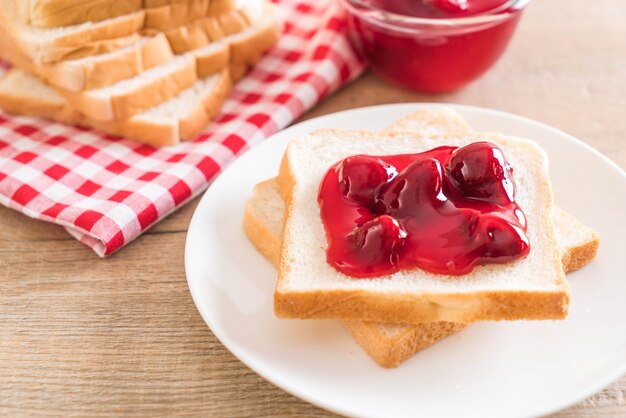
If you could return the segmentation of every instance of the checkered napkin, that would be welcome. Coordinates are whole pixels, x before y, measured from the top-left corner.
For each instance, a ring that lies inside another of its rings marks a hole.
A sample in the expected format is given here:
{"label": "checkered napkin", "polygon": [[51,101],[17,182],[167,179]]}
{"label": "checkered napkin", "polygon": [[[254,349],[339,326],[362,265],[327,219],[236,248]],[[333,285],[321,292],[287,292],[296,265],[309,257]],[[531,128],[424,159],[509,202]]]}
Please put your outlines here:
{"label": "checkered napkin", "polygon": [[[160,149],[105,135],[95,131],[27,117],[18,117],[0,113],[0,203],[32,217],[60,224],[73,236],[102,256],[111,254],[135,238],[152,225],[203,191],[224,166],[250,147],[288,125],[327,94],[360,74],[365,66],[350,49],[346,38],[344,14],[335,0],[282,0],[277,2],[286,26],[278,44],[237,84],[231,97],[225,104],[220,115],[204,134],[194,141]],[[1,65],[0,75],[9,68]]]}

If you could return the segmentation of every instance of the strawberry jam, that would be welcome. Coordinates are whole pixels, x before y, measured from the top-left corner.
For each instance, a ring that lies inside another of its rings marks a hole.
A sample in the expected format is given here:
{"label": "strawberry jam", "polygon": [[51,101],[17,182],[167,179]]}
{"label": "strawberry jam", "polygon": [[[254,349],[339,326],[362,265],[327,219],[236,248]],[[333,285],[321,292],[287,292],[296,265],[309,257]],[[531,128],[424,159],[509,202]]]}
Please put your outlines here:
{"label": "strawberry jam", "polygon": [[476,142],[460,148],[445,146],[421,153],[386,156],[357,155],[346,158],[333,165],[321,182],[318,198],[321,216],[328,242],[327,261],[341,273],[358,278],[374,277],[393,273],[402,269],[420,268],[433,273],[459,275],[471,272],[475,265],[512,262],[528,255],[530,247],[526,232],[526,218],[515,200],[515,186],[512,169],[501,150],[495,145],[487,142]]}
{"label": "strawberry jam", "polygon": [[458,89],[481,75],[494,64],[504,51],[516,27],[527,0],[344,0],[343,3],[348,11],[348,26],[352,44],[371,64],[372,70],[381,77],[415,90],[427,92],[445,92]]}

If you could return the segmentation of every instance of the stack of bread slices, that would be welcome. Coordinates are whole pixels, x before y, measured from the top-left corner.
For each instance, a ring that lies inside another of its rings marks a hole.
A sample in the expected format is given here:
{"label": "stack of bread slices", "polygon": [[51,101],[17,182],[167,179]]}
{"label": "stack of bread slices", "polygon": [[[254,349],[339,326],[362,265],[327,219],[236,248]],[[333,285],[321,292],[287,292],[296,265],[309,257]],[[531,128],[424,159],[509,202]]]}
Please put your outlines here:
{"label": "stack of bread slices", "polygon": [[[257,249],[277,267],[279,272],[274,299],[275,314],[281,318],[320,319],[339,319],[367,353],[382,367],[395,367],[419,351],[476,321],[561,319],[566,316],[569,304],[569,288],[564,274],[579,269],[594,259],[599,243],[599,235],[572,216],[552,204],[552,193],[547,171],[547,158],[544,152],[532,141],[495,134],[474,132],[458,114],[449,109],[421,110],[405,116],[384,132],[322,130],[292,141],[285,155],[277,178],[267,180],[257,185],[246,205],[243,222],[244,230]],[[531,252],[526,258],[509,263],[478,266],[470,273],[460,276],[433,274],[419,269],[405,270],[389,275],[365,279],[356,279],[340,273],[328,264],[325,251],[327,244],[317,199],[321,178],[332,165],[343,158],[356,154],[389,155],[420,152],[443,145],[463,146],[476,141],[490,141],[500,147],[513,167],[517,187],[516,198],[527,217]]]}
{"label": "stack of bread slices", "polygon": [[0,81],[0,108],[11,113],[47,118],[62,122],[93,127],[112,135],[117,135],[156,146],[170,145],[196,137],[216,114],[229,94],[233,82],[239,79],[278,39],[281,27],[274,5],[264,0],[0,0],[0,57],[15,66]]}

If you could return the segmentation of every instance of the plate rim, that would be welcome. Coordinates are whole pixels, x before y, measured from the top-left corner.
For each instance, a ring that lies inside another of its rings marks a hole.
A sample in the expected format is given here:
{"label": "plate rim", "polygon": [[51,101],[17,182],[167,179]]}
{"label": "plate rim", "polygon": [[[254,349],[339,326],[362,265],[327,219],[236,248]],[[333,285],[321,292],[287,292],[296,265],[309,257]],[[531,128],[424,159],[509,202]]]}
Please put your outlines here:
{"label": "plate rim", "polygon": [[[257,363],[249,358],[243,349],[241,349],[224,334],[219,327],[211,325],[210,315],[206,312],[197,295],[198,290],[194,291],[195,287],[189,273],[191,260],[189,255],[193,232],[199,228],[193,226],[199,223],[201,209],[206,203],[210,190],[240,158],[254,148],[272,147],[272,138],[278,135],[288,135],[290,131],[300,129],[303,125],[323,123],[325,119],[341,118],[356,112],[395,109],[400,109],[407,112],[415,111],[424,108],[450,108],[454,110],[480,113],[513,119],[551,132],[572,142],[600,159],[618,173],[626,183],[626,171],[604,154],[592,146],[570,134],[548,124],[519,115],[500,110],[471,105],[444,103],[410,102],[408,103],[395,103],[358,107],[321,115],[292,125],[274,134],[257,144],[246,149],[244,153],[240,154],[217,175],[203,194],[192,216],[186,235],[184,251],[184,267],[188,287],[197,310],[209,329],[215,336],[238,360],[265,380],[291,395],[322,409],[344,415],[354,415],[355,411],[345,408],[339,404],[320,399],[297,388],[284,383],[279,375],[275,374],[272,369]],[[605,374],[603,379],[598,379],[581,390],[568,397],[562,397],[563,401],[544,404],[549,406],[535,412],[531,416],[542,416],[562,410],[583,400],[605,388],[626,374],[626,360],[620,367],[615,368],[612,373]],[[521,417],[521,415],[511,415],[511,417]]]}

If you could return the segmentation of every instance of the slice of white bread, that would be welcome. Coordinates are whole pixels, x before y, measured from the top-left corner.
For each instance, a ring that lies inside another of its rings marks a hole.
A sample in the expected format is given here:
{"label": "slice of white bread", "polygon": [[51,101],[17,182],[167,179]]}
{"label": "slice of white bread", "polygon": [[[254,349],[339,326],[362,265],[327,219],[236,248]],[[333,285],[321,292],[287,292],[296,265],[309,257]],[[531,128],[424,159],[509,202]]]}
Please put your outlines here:
{"label": "slice of white bread", "polygon": [[575,271],[583,267],[596,257],[600,242],[599,234],[594,230],[586,226],[572,215],[557,207],[553,208],[553,220],[557,234],[565,271],[570,272]]}
{"label": "slice of white bread", "polygon": [[[85,44],[92,44],[98,42],[110,43],[110,40],[135,34],[143,27],[145,14],[143,10],[96,22],[89,22],[76,25],[57,28],[38,28],[26,25],[21,20],[14,0],[0,0],[0,25],[2,29],[0,36],[7,38],[7,42],[13,43],[14,47],[36,64],[51,62],[53,58],[70,54],[75,51],[85,51]],[[88,49],[102,51],[102,47],[98,48],[92,47]]]}
{"label": "slice of white bread", "polygon": [[45,85],[37,78],[17,69],[12,69],[0,81],[0,107],[10,113],[47,118],[62,122],[93,127],[110,134],[124,137],[155,146],[162,146],[176,144],[182,139],[193,139],[219,111],[224,100],[228,97],[231,87],[229,72],[226,68],[213,76],[196,81],[191,87],[184,90],[175,97],[138,115],[123,121],[107,122],[95,121],[85,117],[68,104],[67,100],[53,89]]}
{"label": "slice of white bread", "polygon": [[270,3],[265,2],[265,6],[260,15],[253,17],[249,13],[247,16],[248,20],[252,22],[252,26],[230,37],[226,38],[230,46],[230,61],[231,65],[250,66],[254,65],[260,58],[263,53],[273,46],[277,42],[282,31],[282,23],[277,8]]}
{"label": "slice of white bread", "polygon": [[269,4],[262,17],[253,24],[240,32],[226,37],[189,52],[196,59],[196,67],[199,77],[207,76],[224,67],[225,63],[230,63],[234,81],[238,80],[248,68],[256,63],[264,53],[278,42],[281,31],[281,22],[274,7]]}
{"label": "slice of white bread", "polygon": [[[415,325],[400,325],[385,323],[358,321],[343,321],[344,325],[368,354],[379,364],[384,367],[397,367],[401,362],[445,337],[463,328],[469,324],[442,321]],[[280,195],[276,179],[270,179],[256,185],[252,195],[246,203],[243,222],[244,231],[261,254],[278,267],[280,260],[280,253],[285,206]],[[584,225],[573,216],[554,206],[552,216],[559,245],[564,271],[569,272],[579,269],[595,258],[599,242],[598,234],[592,229]],[[426,120],[422,128],[436,129],[436,124],[429,126]]]}
{"label": "slice of white bread", "polygon": [[209,16],[210,6],[215,0],[190,0],[183,2],[179,2],[146,9],[146,18],[144,26],[147,29],[152,29],[162,31],[169,30],[188,23],[199,18]]}
{"label": "slice of white bread", "polygon": [[387,129],[387,131],[412,131],[423,135],[442,134],[442,135],[463,134],[472,132],[473,130],[459,114],[453,110],[448,108],[435,108],[437,109],[424,108],[411,113],[398,120]]}
{"label": "slice of white bread", "polygon": [[179,54],[197,49],[209,44],[220,40],[225,37],[240,32],[251,25],[252,22],[248,20],[246,9],[252,7],[246,5],[244,9],[237,9],[213,16],[206,16],[194,20],[184,25],[180,25],[164,32],[169,41],[174,52]]}
{"label": "slice of white bread", "polygon": [[[212,0],[210,3],[208,13],[209,15],[220,14],[238,7],[238,5],[244,2],[250,0]],[[143,7],[147,9],[156,8],[167,5],[175,5],[181,3],[189,2],[191,0],[143,0]]]}
{"label": "slice of white bread", "polygon": [[[33,61],[31,57],[28,58],[31,64],[45,65],[47,63],[55,63],[60,61],[77,59],[101,54],[105,54],[131,45],[141,39],[140,33],[134,33],[126,36],[84,43],[80,45],[66,46],[59,46],[39,51],[41,62]],[[0,43],[6,38],[11,45],[11,49],[16,49],[14,41],[3,36],[4,30],[0,24]],[[0,51],[0,56],[4,55],[6,51]],[[10,61],[12,60],[7,57],[2,57]]]}
{"label": "slice of white bread", "polygon": [[166,5],[181,3],[182,3],[190,1],[191,0],[143,0],[143,7],[146,8],[155,8],[160,7]]}
{"label": "slice of white bread", "polygon": [[40,77],[50,85],[72,92],[77,92],[105,87],[125,79],[133,77],[147,70],[170,62],[174,56],[164,35],[160,34],[153,37],[141,37],[131,44],[107,53],[75,59],[61,61],[49,64],[36,65],[16,49],[8,45],[3,48],[3,56],[16,65]]}
{"label": "slice of white bread", "polygon": [[182,91],[178,95],[127,120],[110,122],[89,121],[90,125],[102,131],[147,143],[157,146],[172,145],[182,140],[190,140],[196,137],[219,112],[223,103],[229,96],[232,86],[228,68],[218,73],[198,80],[190,87]]}
{"label": "slice of white bread", "polygon": [[225,68],[229,67],[230,61],[230,46],[227,42],[217,41],[196,50],[186,53],[186,55],[192,56],[196,64],[196,70],[198,77],[205,77]]}
{"label": "slice of white bread", "polygon": [[35,27],[46,28],[69,26],[87,22],[95,22],[128,14],[140,10],[142,6],[142,0],[117,0],[113,1],[109,0],[17,0],[19,7],[20,16],[25,24]]}
{"label": "slice of white bread", "polygon": [[59,121],[70,124],[78,124],[83,118],[81,114],[70,107],[65,99],[53,89],[44,84],[41,80],[21,70],[14,68],[6,73],[0,80],[0,107],[4,111],[13,114],[39,117]]}
{"label": "slice of white bread", "polygon": [[[547,168],[547,157],[541,148],[531,141],[490,133],[470,133],[439,137],[431,135],[420,136],[410,132],[386,132],[382,133],[332,130],[319,130],[307,136],[293,140],[285,153],[279,176],[279,184],[287,205],[282,255],[275,295],[275,314],[282,318],[348,319],[398,323],[420,323],[438,321],[470,322],[482,320],[561,319],[566,316],[569,303],[569,287],[565,279],[551,217],[552,193]],[[317,194],[320,181],[331,165],[345,157],[357,154],[382,155],[422,152],[441,145],[463,146],[478,141],[492,142],[501,148],[514,169],[517,186],[517,200],[527,217],[531,251],[527,258],[505,265],[486,265],[476,267],[471,274],[460,276],[434,275],[417,268],[374,279],[357,280],[338,273],[325,260],[326,235],[320,219]]]}
{"label": "slice of white bread", "polygon": [[48,82],[60,88],[75,92],[101,88],[140,74],[145,71],[170,62],[174,57],[166,38],[162,33],[152,37],[142,37],[136,42],[126,47],[108,53],[80,59],[64,61],[50,66],[38,66],[42,69],[39,74]]}
{"label": "slice of white bread", "polygon": [[123,120],[145,111],[150,108],[168,100],[195,83],[197,76],[195,59],[189,56],[177,56],[168,63],[147,70],[134,77],[126,79],[99,89],[74,92],[59,90],[66,98],[72,107],[79,110],[88,117],[94,120],[102,121]]}
{"label": "slice of white bread", "polygon": [[262,2],[262,0],[212,0],[209,6],[208,14],[209,16],[222,14],[235,9],[241,8],[244,3],[251,1],[256,2]]}

